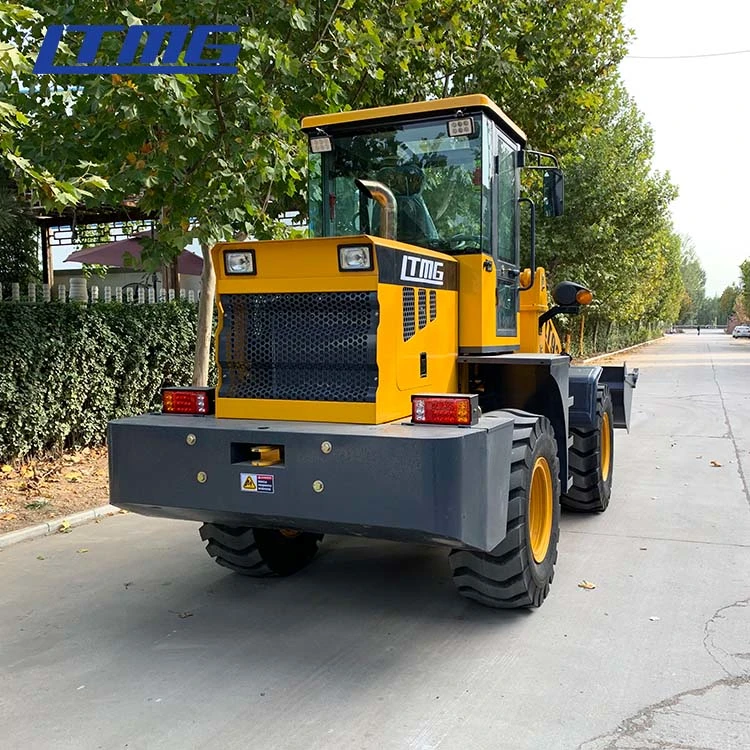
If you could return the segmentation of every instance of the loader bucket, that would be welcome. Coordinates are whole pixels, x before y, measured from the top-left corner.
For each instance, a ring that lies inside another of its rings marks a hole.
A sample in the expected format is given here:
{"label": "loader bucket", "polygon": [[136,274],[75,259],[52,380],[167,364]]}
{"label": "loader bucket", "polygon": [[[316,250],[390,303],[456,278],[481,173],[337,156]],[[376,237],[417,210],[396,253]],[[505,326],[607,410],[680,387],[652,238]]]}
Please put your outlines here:
{"label": "loader bucket", "polygon": [[625,363],[621,366],[602,366],[602,372],[599,382],[608,386],[612,398],[614,422],[614,427],[629,430],[633,390],[635,389],[639,374],[639,369],[628,370]]}

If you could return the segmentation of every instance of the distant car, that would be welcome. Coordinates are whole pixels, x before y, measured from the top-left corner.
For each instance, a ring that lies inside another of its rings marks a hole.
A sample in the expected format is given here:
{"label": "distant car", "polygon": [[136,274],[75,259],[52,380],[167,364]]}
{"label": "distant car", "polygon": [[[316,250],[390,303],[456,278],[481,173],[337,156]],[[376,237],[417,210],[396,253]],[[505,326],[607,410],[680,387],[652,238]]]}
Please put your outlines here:
{"label": "distant car", "polygon": [[732,334],[733,338],[750,338],[750,325],[737,325],[733,330]]}

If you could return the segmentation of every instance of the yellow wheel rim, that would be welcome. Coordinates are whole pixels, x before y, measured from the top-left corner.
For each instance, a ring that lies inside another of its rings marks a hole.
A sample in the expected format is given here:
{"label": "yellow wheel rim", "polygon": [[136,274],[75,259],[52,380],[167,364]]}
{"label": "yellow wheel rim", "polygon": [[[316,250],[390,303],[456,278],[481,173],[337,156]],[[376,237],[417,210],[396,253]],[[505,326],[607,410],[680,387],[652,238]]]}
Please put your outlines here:
{"label": "yellow wheel rim", "polygon": [[543,456],[536,459],[532,472],[529,504],[528,523],[531,548],[534,559],[538,564],[545,559],[550,543],[553,515],[553,487],[551,474],[548,462]]}
{"label": "yellow wheel rim", "polygon": [[610,473],[612,452],[611,432],[610,419],[609,413],[605,412],[602,418],[600,441],[600,453],[602,481],[607,481]]}

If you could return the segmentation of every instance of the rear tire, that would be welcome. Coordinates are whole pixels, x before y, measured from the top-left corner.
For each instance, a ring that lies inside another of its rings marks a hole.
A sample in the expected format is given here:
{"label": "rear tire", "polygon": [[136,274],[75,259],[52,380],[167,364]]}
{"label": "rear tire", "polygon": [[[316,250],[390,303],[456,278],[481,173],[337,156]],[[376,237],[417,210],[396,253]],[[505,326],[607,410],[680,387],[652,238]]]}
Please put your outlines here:
{"label": "rear tire", "polygon": [[600,386],[597,392],[596,415],[596,428],[592,430],[572,429],[573,444],[569,452],[569,464],[573,482],[569,491],[561,497],[561,507],[578,512],[602,512],[606,510],[610,502],[613,469],[614,449],[613,412],[611,396],[606,386]]}
{"label": "rear tire", "polygon": [[304,532],[295,532],[240,526],[229,526],[210,523],[204,523],[200,529],[200,537],[207,542],[206,550],[216,563],[240,574],[253,577],[282,576],[291,575],[308,565],[316,555],[322,535]]}
{"label": "rear tire", "polygon": [[554,574],[559,533],[560,496],[559,463],[553,428],[547,418],[514,410],[505,411],[515,419],[508,505],[507,533],[502,543],[490,553],[461,549],[453,550],[449,556],[454,582],[460,594],[490,607],[503,608],[539,607],[547,596]]}

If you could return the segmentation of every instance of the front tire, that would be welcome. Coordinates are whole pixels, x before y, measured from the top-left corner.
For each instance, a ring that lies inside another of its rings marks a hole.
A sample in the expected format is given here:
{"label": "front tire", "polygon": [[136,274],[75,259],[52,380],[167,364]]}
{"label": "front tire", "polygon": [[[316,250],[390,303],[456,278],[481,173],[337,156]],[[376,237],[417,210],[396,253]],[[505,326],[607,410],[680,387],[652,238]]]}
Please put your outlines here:
{"label": "front tire", "polygon": [[210,523],[204,523],[200,529],[200,537],[207,542],[206,550],[216,563],[243,575],[252,577],[287,576],[297,572],[308,565],[316,555],[322,535],[304,532],[286,530],[257,528],[242,526],[229,526]]}
{"label": "front tire", "polygon": [[449,556],[454,582],[460,594],[490,607],[503,608],[539,607],[547,596],[554,574],[559,534],[560,496],[559,463],[553,428],[547,418],[514,410],[505,410],[515,419],[508,505],[507,533],[502,543],[490,553],[461,549],[453,550]]}
{"label": "front tire", "polygon": [[606,386],[600,386],[597,392],[596,415],[596,428],[592,430],[572,429],[573,444],[569,452],[569,462],[573,483],[568,493],[562,496],[561,503],[563,508],[579,512],[604,512],[609,504],[611,493],[614,453],[613,410],[611,396]]}

